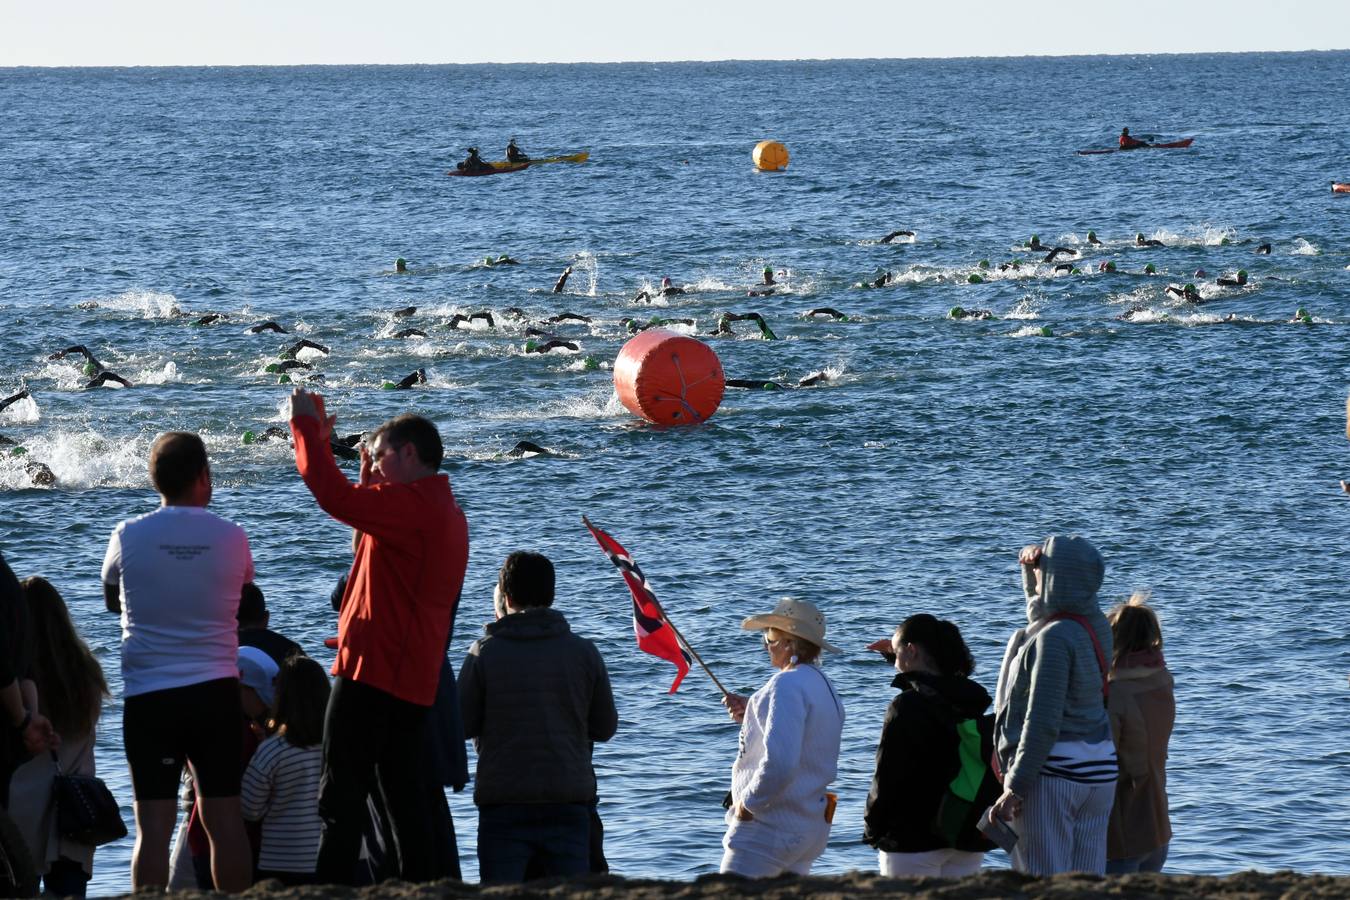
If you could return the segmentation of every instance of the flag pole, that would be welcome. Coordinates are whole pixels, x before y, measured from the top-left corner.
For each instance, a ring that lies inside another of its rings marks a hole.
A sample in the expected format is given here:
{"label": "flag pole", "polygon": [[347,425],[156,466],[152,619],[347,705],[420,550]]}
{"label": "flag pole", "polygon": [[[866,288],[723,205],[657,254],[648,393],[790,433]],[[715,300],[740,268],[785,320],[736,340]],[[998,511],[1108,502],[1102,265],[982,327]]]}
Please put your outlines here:
{"label": "flag pole", "polygon": [[[679,630],[668,617],[663,605],[648,588],[646,593],[651,602],[655,605],[664,623],[669,626],[679,642],[689,653],[710,678],[725,697],[732,695],[719,680]],[[582,515],[583,524],[589,529],[595,528],[586,515]]]}

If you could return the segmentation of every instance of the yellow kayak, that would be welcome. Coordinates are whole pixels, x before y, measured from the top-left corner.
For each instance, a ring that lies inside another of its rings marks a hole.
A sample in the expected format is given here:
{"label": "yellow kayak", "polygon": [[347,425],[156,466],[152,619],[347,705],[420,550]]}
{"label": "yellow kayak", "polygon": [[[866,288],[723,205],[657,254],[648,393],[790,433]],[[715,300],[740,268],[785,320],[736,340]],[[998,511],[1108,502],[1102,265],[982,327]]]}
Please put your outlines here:
{"label": "yellow kayak", "polygon": [[[520,162],[527,162],[531,166],[548,163],[583,163],[589,159],[589,151],[583,151],[573,154],[534,158]],[[505,169],[519,164],[504,160],[488,163],[495,169]]]}

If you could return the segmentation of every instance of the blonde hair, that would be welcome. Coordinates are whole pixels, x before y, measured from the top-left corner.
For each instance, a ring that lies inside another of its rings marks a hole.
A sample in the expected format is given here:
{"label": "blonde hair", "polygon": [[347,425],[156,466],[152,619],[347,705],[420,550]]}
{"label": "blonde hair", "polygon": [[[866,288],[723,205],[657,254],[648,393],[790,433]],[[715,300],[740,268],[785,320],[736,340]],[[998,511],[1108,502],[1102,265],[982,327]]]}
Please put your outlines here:
{"label": "blonde hair", "polygon": [[798,663],[810,663],[815,661],[821,653],[821,647],[805,639],[789,633],[780,629],[770,627],[763,630],[766,640],[773,641],[787,640]]}
{"label": "blonde hair", "polygon": [[1113,666],[1130,653],[1151,650],[1162,650],[1163,644],[1160,623],[1155,612],[1147,603],[1151,593],[1144,590],[1133,593],[1129,599],[1113,608],[1107,617],[1112,630],[1113,648]]}

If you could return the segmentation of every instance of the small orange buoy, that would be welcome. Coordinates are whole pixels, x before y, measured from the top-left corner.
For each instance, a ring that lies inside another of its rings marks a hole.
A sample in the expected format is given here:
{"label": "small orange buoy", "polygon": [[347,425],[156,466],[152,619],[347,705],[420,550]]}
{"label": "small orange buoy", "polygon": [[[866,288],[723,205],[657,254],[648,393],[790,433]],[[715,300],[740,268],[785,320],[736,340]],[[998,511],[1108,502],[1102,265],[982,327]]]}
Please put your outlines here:
{"label": "small orange buoy", "polygon": [[719,358],[708,345],[694,338],[657,328],[645,331],[628,341],[620,351],[613,368],[616,393],[625,407],[634,414],[652,423],[663,425],[681,425],[701,423],[711,417],[719,406],[725,390],[725,378]]}
{"label": "small orange buoy", "polygon": [[752,153],[752,158],[755,165],[760,171],[781,171],[786,169],[789,161],[789,154],[787,148],[780,142],[769,140],[758,142]]}

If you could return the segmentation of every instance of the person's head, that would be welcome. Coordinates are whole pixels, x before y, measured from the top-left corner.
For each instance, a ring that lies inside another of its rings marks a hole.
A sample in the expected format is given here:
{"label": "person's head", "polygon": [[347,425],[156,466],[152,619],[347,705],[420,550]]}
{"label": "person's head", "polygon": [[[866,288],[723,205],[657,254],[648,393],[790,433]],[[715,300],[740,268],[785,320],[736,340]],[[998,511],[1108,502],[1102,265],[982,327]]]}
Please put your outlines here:
{"label": "person's head", "polygon": [[1129,135],[1129,131],[1128,127],[1123,127],[1121,133],[1124,137]]}
{"label": "person's head", "polygon": [[276,663],[264,650],[249,646],[242,646],[238,648],[237,659],[241,704],[245,717],[256,722],[262,721],[269,713],[275,700],[275,680],[279,670]]}
{"label": "person's head", "polygon": [[373,468],[386,482],[407,483],[435,473],[443,461],[444,449],[435,424],[420,416],[405,413],[382,424],[373,433],[369,451]]}
{"label": "person's head", "polygon": [[1115,666],[1132,653],[1162,650],[1163,642],[1159,621],[1153,609],[1147,605],[1148,593],[1135,593],[1125,602],[1112,609],[1107,617],[1112,631],[1113,653],[1112,665]]}
{"label": "person's head", "polygon": [[37,686],[40,707],[58,733],[70,738],[90,734],[97,719],[101,699],[108,695],[108,688],[98,661],[77,633],[62,597],[51,583],[40,577],[28,577],[21,582],[28,622],[26,639],[32,655],[31,676]]}
{"label": "person's head", "polygon": [[1031,622],[1060,611],[1081,614],[1097,610],[1097,593],[1104,579],[1105,563],[1097,549],[1085,538],[1068,535],[1052,535],[1043,542],[1041,554],[1036,567],[1036,598],[1028,605],[1028,618]]}
{"label": "person's head", "polygon": [[407,264],[405,258],[399,256],[395,261],[395,271],[399,273],[403,273],[407,271]]}
{"label": "person's head", "polygon": [[237,615],[238,628],[243,629],[266,628],[270,620],[270,615],[266,605],[263,593],[253,581],[243,584]]}
{"label": "person's head", "polygon": [[671,279],[667,275],[661,279],[661,285],[662,289],[671,287],[672,285]]}
{"label": "person's head", "polygon": [[516,146],[516,140],[513,136],[509,141],[508,146],[512,147]]}
{"label": "person's head", "polygon": [[1240,284],[1246,284],[1249,276],[1247,270],[1243,269],[1239,269],[1237,273],[1237,279]]}
{"label": "person's head", "polygon": [[274,711],[269,723],[269,730],[283,735],[290,744],[297,747],[311,747],[319,744],[323,736],[323,726],[330,690],[330,682],[322,666],[314,660],[296,653],[285,660],[277,675]]}
{"label": "person's head", "polygon": [[169,432],[160,436],[152,446],[149,459],[149,473],[153,486],[161,496],[164,505],[207,506],[211,497],[212,487],[205,445],[197,434],[185,432]]}
{"label": "person's head", "polygon": [[515,551],[508,556],[499,571],[497,587],[502,602],[508,612],[536,608],[552,607],[555,595],[555,574],[553,565],[547,557],[537,553],[526,551]]}
{"label": "person's head", "polygon": [[826,624],[824,616],[816,606],[806,601],[793,598],[783,598],[771,613],[748,617],[742,623],[742,630],[758,630],[763,632],[763,639],[774,668],[784,669],[799,663],[811,663],[817,659],[822,649],[837,653],[838,649],[825,641]]}
{"label": "person's head", "polygon": [[896,630],[892,639],[892,649],[896,657],[895,668],[902,672],[921,671],[939,675],[968,677],[974,670],[974,661],[956,625],[950,621],[940,620],[929,614],[918,614],[905,619]]}

